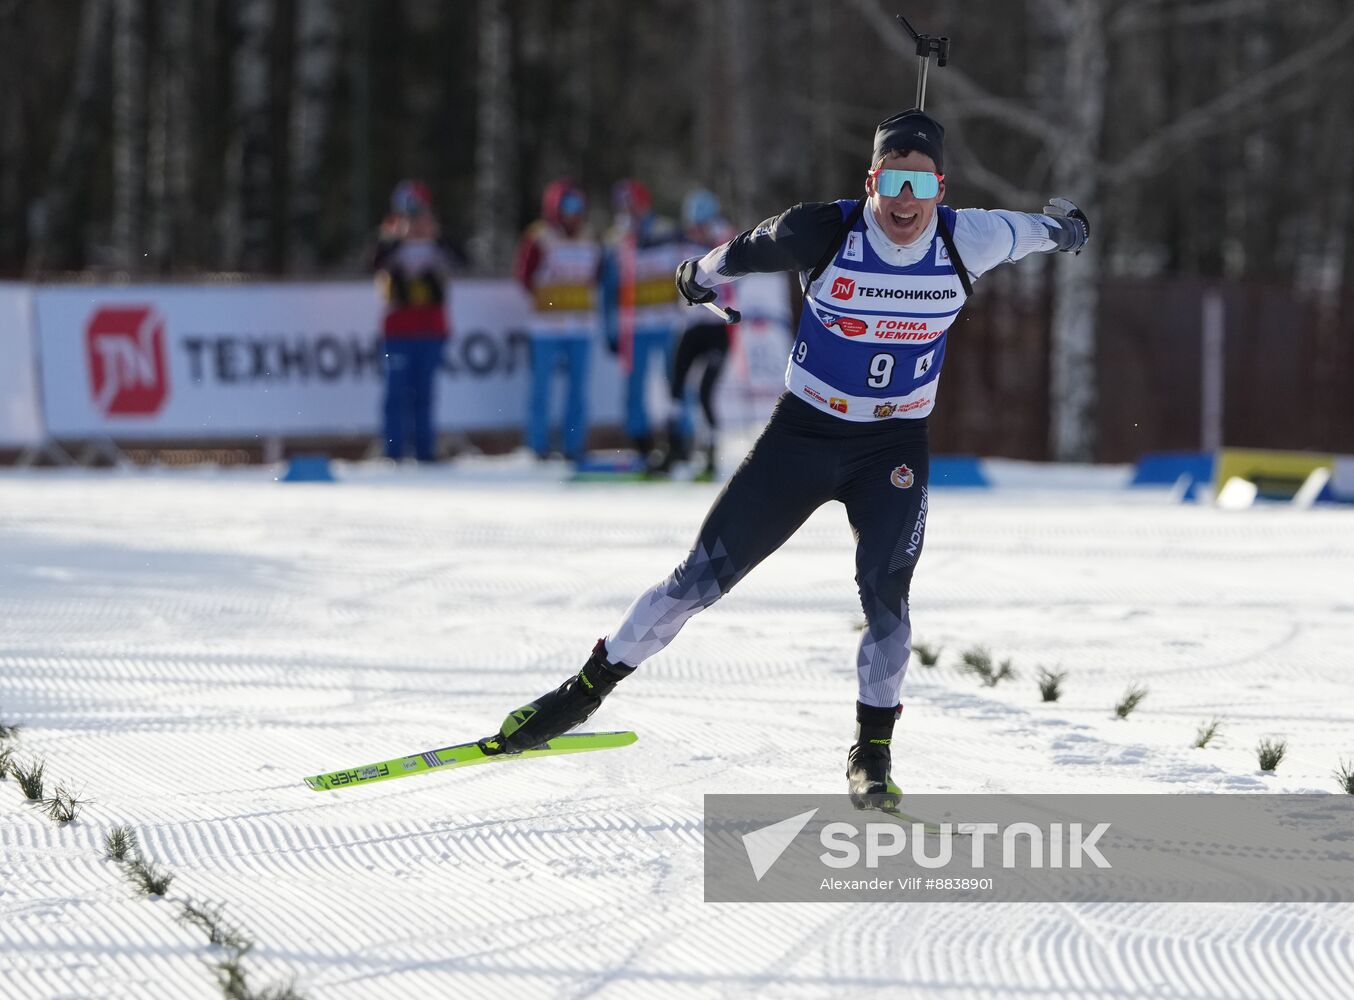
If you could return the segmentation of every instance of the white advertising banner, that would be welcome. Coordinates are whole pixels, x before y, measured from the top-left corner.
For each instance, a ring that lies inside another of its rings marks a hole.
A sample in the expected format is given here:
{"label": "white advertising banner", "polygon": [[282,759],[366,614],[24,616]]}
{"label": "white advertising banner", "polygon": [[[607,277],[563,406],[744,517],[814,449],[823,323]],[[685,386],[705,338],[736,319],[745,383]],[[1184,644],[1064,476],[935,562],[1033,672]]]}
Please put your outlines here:
{"label": "white advertising banner", "polygon": [[0,447],[24,447],[41,443],[43,436],[38,390],[35,339],[32,327],[32,291],[27,285],[0,283],[0,351],[4,360],[0,367]]}
{"label": "white advertising banner", "polygon": [[[372,282],[219,286],[86,286],[38,289],[35,293],[44,405],[49,432],[54,438],[177,439],[377,433],[383,393],[383,367],[380,334],[381,304]],[[441,429],[519,427],[525,419],[528,346],[525,325],[529,301],[512,281],[458,281],[451,289],[453,331],[436,388],[436,422]],[[598,343],[592,372],[591,419],[598,424],[617,421],[621,398],[615,362]]]}
{"label": "white advertising banner", "polygon": [[[12,432],[28,443],[41,437],[40,414],[56,439],[179,440],[378,433],[384,388],[380,327],[382,305],[371,281],[291,284],[20,287],[0,293],[0,317],[34,315],[41,370],[41,412],[33,379],[32,343],[26,340],[16,353],[21,363],[3,375],[6,409],[0,417],[0,442]],[[526,327],[530,302],[513,281],[501,279],[455,281],[450,291],[453,330],[437,380],[435,421],[440,430],[518,428],[525,424],[529,351]],[[733,423],[760,422],[781,390],[789,337],[784,276],[748,276],[736,288],[744,315],[721,395],[723,419]],[[621,424],[623,394],[618,364],[597,338],[592,355],[589,400],[592,424]],[[551,404],[562,412],[562,385]]]}

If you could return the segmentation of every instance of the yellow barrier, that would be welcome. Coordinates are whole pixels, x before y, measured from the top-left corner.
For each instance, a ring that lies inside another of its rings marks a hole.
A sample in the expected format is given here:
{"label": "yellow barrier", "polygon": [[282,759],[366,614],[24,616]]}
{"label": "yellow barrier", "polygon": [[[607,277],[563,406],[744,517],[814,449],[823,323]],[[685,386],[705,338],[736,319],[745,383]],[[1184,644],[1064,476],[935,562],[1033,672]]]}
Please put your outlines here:
{"label": "yellow barrier", "polygon": [[1218,452],[1214,470],[1214,491],[1218,491],[1231,477],[1238,477],[1256,484],[1260,496],[1273,499],[1291,499],[1312,471],[1323,467],[1333,472],[1337,456],[1330,454],[1268,450],[1230,449],[1225,448]]}

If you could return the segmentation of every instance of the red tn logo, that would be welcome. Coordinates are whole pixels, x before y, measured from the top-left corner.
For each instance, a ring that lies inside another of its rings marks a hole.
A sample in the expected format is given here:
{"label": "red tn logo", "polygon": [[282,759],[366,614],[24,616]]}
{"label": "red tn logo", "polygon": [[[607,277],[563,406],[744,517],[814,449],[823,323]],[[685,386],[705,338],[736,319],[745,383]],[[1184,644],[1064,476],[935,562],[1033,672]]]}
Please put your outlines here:
{"label": "red tn logo", "polygon": [[830,293],[833,298],[842,299],[849,299],[853,296],[855,289],[855,281],[849,278],[838,276],[834,281]]}
{"label": "red tn logo", "polygon": [[150,306],[117,306],[101,308],[94,313],[86,327],[86,342],[93,403],[105,415],[151,415],[161,410],[168,394],[167,366],[165,362],[163,321]]}

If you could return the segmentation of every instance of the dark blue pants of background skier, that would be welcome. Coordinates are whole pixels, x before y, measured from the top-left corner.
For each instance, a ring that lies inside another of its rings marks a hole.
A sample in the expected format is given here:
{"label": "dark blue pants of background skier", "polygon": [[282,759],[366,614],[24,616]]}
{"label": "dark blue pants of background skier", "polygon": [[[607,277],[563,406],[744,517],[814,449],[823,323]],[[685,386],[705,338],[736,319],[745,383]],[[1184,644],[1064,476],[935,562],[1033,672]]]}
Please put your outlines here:
{"label": "dark blue pants of background skier", "polygon": [[435,460],[435,434],[433,424],[434,384],[446,337],[388,337],[384,339],[386,368],[386,388],[383,429],[386,457],[398,460],[404,457],[411,436],[414,456],[420,461],[431,462]]}

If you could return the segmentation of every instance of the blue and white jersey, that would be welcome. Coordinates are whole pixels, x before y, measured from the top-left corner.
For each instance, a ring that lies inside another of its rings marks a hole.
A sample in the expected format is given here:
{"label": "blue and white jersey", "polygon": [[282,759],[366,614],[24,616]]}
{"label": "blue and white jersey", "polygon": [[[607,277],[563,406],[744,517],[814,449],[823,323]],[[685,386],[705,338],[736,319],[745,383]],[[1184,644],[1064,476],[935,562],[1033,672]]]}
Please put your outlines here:
{"label": "blue and white jersey", "polygon": [[[937,229],[937,219],[943,218],[971,279],[1002,263],[1033,253],[1077,248],[1082,242],[1070,239],[1061,222],[1046,215],[1001,210],[965,209],[957,211],[940,204],[926,231],[910,245],[889,242],[867,204],[819,277],[805,291],[805,304],[787,368],[786,386],[793,395],[844,420],[924,419],[933,409],[949,331],[965,301],[963,285]],[[803,283],[837,238],[856,201],[798,204],[706,254],[698,263],[697,280],[701,286],[717,289],[747,273],[799,271]]]}
{"label": "blue and white jersey", "polygon": [[[963,285],[938,230],[933,233],[929,247],[917,262],[900,268],[885,262],[870,243],[863,212],[829,265],[805,292],[804,305],[786,373],[786,386],[795,396],[847,420],[872,421],[894,417],[921,419],[932,411],[946,347],[946,334],[966,299]],[[955,212],[943,204],[937,208],[953,230]],[[856,202],[837,202],[843,217],[850,213]]]}

